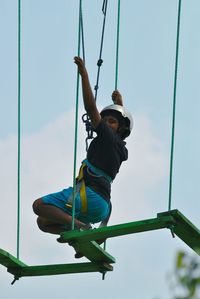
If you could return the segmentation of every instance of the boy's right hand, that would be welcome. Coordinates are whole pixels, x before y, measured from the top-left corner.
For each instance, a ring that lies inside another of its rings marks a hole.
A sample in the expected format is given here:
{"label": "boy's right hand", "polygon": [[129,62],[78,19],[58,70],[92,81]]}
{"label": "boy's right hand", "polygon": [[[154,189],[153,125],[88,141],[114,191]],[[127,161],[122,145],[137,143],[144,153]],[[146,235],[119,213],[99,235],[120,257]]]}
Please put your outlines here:
{"label": "boy's right hand", "polygon": [[77,56],[74,57],[74,62],[78,67],[79,74],[82,76],[87,75],[87,72],[84,61],[82,60],[83,59]]}
{"label": "boy's right hand", "polygon": [[121,93],[117,90],[114,90],[112,94],[112,99],[114,104],[120,105],[123,106],[123,101]]}

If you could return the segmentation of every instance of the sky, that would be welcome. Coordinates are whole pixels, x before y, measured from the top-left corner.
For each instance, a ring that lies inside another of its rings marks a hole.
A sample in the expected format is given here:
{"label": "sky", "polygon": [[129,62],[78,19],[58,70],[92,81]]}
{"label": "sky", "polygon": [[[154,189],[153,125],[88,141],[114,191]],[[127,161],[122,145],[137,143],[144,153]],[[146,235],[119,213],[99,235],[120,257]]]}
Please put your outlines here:
{"label": "sky", "polygon": [[[21,26],[21,202],[20,259],[29,265],[64,263],[75,262],[73,249],[65,244],[57,244],[55,236],[40,232],[36,225],[36,217],[32,211],[32,204],[35,199],[49,193],[58,191],[72,184],[72,178],[74,142],[74,124],[77,70],[72,58],[77,54],[78,0],[40,0],[21,0],[22,21]],[[167,211],[168,205],[169,166],[176,36],[178,0],[121,0],[121,9],[118,87],[123,96],[125,106],[133,114],[134,124],[131,136],[126,140],[130,158],[122,166],[118,175],[112,186],[112,196],[113,210],[109,224],[116,224],[157,217],[157,213]],[[182,250],[194,254],[181,240],[172,238],[169,230],[160,230],[110,239],[107,243],[107,251],[117,259],[113,272],[107,273],[104,282],[99,273],[80,274],[45,277],[23,278],[11,286],[12,276],[6,272],[6,267],[0,266],[0,296],[5,299],[30,297],[29,299],[45,296],[52,299],[58,294],[60,298],[101,298],[120,297],[143,299],[169,299],[172,295],[169,287],[177,251]],[[172,200],[172,209],[178,209],[198,227],[200,227],[199,211],[200,203],[198,199],[200,195],[199,175],[200,167],[199,153],[200,145],[198,129],[200,125],[200,55],[200,39],[197,33],[200,26],[200,0],[182,0],[180,43],[177,94]],[[1,38],[0,57],[0,171],[1,213],[0,222],[1,248],[16,256],[17,178],[17,78],[18,71],[17,60],[17,0],[0,0],[0,34]],[[111,94],[114,89],[117,10],[117,0],[108,0],[108,7],[101,73],[97,103],[99,110],[111,103]],[[86,62],[92,86],[95,87],[103,16],[101,10],[103,0],[83,0],[83,10]],[[77,166],[85,156],[85,129],[80,117],[84,112],[80,91],[79,106],[79,125]]]}

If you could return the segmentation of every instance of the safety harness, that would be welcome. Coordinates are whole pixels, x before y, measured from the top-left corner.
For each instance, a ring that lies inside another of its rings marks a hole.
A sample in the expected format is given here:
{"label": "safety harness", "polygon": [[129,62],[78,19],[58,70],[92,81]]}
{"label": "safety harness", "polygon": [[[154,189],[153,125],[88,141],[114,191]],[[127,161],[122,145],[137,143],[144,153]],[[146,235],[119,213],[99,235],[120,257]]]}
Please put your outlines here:
{"label": "safety harness", "polygon": [[[84,169],[87,165],[84,163],[82,163],[82,164],[79,171],[78,177],[76,179],[76,188],[75,199],[77,195],[80,191],[81,205],[81,212],[83,213],[87,213],[87,198],[85,182],[83,177]],[[69,208],[72,208],[73,206],[73,191],[69,198],[68,203],[65,205]]]}
{"label": "safety harness", "polygon": [[[87,167],[94,173],[98,176],[102,176],[105,177],[111,184],[112,180],[111,177],[106,174],[105,172],[94,166],[86,159],[82,162],[82,164],[80,168],[79,173],[76,179],[76,186],[75,199],[78,193],[80,193],[81,205],[81,212],[85,214],[86,214],[88,209],[87,200],[86,187],[84,179],[84,168]],[[73,191],[69,198],[68,203],[65,205],[69,208],[72,208],[73,204]]]}

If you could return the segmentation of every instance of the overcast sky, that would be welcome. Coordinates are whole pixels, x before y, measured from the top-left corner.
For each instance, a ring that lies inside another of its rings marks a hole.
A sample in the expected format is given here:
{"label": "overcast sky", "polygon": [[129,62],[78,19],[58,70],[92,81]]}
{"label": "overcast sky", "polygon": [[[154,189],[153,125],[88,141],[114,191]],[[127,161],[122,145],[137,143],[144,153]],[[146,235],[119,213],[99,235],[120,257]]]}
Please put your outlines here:
{"label": "overcast sky", "polygon": [[[70,185],[72,181],[76,79],[77,71],[72,59],[77,53],[78,0],[41,0],[22,0],[21,63],[21,115],[22,129],[21,152],[21,230],[20,259],[29,265],[64,263],[76,262],[72,247],[56,243],[56,237],[40,232],[36,225],[36,218],[32,211],[32,202],[37,198],[48,193],[58,191]],[[112,186],[112,197],[113,209],[110,224],[116,224],[156,217],[156,213],[168,210],[168,191],[173,85],[178,0],[121,0],[121,14],[119,64],[119,80],[118,87],[123,95],[125,105],[133,115],[134,121],[133,132],[127,140],[127,146],[129,150],[129,160],[125,162]],[[0,294],[3,299],[47,297],[52,299],[59,295],[60,299],[68,297],[79,298],[128,298],[147,299],[170,298],[169,285],[169,277],[173,271],[174,261],[177,249],[193,253],[179,238],[172,239],[169,230],[162,230],[110,239],[107,243],[107,251],[117,259],[113,272],[106,274],[106,280],[102,282],[100,273],[28,278],[20,279],[14,286],[10,286],[13,277],[6,272],[6,268],[0,266]],[[198,129],[200,125],[200,55],[200,40],[198,32],[200,25],[200,0],[182,0],[182,9],[177,96],[177,105],[172,202],[172,209],[178,209],[199,228],[200,186],[199,181],[200,163],[199,158],[200,146]],[[0,247],[16,256],[17,174],[17,0],[0,0],[0,34],[1,38],[0,57],[0,153],[1,209],[0,226],[1,242]],[[117,0],[108,0],[108,7],[100,85],[97,103],[100,110],[111,102],[111,94],[114,88],[117,8]],[[103,17],[101,12],[102,0],[83,0],[83,8],[86,60],[92,86],[96,83],[97,66]],[[79,121],[78,166],[85,155],[85,129],[80,117],[84,112],[80,92]]]}

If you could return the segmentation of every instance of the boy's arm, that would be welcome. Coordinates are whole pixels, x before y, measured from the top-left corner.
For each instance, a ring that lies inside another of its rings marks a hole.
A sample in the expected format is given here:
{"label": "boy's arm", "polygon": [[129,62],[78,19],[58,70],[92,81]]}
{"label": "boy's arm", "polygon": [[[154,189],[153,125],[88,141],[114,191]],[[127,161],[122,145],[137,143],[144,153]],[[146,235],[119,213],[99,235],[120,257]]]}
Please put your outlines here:
{"label": "boy's arm", "polygon": [[115,90],[114,92],[113,90],[112,97],[113,103],[119,105],[123,106],[123,101],[121,93],[117,90]]}
{"label": "boy's arm", "polygon": [[79,74],[81,75],[82,83],[82,89],[84,105],[85,109],[89,116],[91,120],[93,127],[96,128],[101,120],[101,117],[96,105],[95,99],[90,85],[89,78],[85,65],[83,61],[80,57],[74,57],[74,61],[75,63],[78,67]]}

